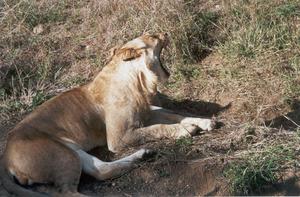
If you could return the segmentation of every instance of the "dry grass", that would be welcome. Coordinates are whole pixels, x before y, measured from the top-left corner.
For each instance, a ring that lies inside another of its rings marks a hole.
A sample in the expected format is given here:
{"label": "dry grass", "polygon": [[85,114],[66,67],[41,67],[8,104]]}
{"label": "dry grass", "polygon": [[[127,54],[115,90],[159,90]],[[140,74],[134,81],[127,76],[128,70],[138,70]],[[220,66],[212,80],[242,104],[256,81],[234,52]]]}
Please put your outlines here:
{"label": "dry grass", "polygon": [[87,81],[102,68],[106,61],[107,51],[114,46],[140,35],[144,32],[168,32],[171,36],[171,46],[164,56],[169,66],[175,63],[194,62],[198,60],[203,52],[208,50],[214,41],[209,35],[213,30],[211,22],[217,20],[217,16],[214,12],[200,11],[196,1],[135,1],[131,0],[113,1],[83,1],[53,0],[49,1],[17,0],[15,1],[3,1],[3,8],[1,12],[0,34],[1,58],[1,79],[0,90],[4,109],[1,114],[21,108],[30,109],[37,91],[45,97],[52,95],[59,89],[67,88]]}
{"label": "dry grass", "polygon": [[[257,124],[264,124],[269,122],[277,117],[290,112],[294,114],[299,110],[293,107],[295,103],[299,103],[300,94],[299,89],[299,43],[300,33],[299,29],[300,21],[299,0],[287,1],[280,1],[278,0],[271,3],[267,1],[228,1],[226,5],[219,13],[219,17],[216,23],[213,23],[217,30],[217,42],[214,46],[211,54],[200,63],[192,66],[194,71],[198,68],[197,76],[193,77],[193,72],[186,76],[187,71],[191,70],[191,66],[186,65],[177,69],[171,80],[171,89],[168,90],[169,94],[180,99],[188,98],[196,100],[200,99],[206,101],[215,102],[225,105],[230,102],[233,104],[231,109],[224,113],[224,118],[234,123],[249,122],[254,122]],[[299,124],[299,117],[295,119]]]}
{"label": "dry grass", "polygon": [[[0,125],[13,124],[11,119],[18,119],[52,96],[71,87],[90,81],[97,72],[105,65],[107,53],[109,49],[146,32],[169,32],[171,39],[170,47],[163,55],[165,64],[172,71],[172,76],[167,85],[160,89],[179,103],[187,99],[193,101],[188,108],[193,108],[199,101],[206,103],[208,110],[216,103],[224,105],[232,102],[232,107],[218,115],[228,128],[242,124],[251,125],[255,128],[262,125],[266,128],[273,127],[299,132],[300,118],[300,5],[300,0],[280,0],[242,0],[219,1],[190,0],[168,1],[136,0],[80,0],[76,1],[66,0],[1,0],[0,6]],[[192,145],[188,139],[176,142],[183,149]]]}

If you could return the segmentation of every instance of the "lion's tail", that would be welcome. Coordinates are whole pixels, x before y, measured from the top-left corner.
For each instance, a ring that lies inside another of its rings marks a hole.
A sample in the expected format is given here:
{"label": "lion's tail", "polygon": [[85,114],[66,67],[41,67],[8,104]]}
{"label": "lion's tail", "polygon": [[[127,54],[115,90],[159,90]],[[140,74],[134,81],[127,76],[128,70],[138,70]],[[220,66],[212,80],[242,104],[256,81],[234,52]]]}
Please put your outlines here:
{"label": "lion's tail", "polygon": [[0,160],[0,178],[2,182],[5,189],[10,193],[14,194],[18,196],[27,197],[46,197],[46,195],[40,194],[39,193],[28,190],[15,183],[12,176],[10,176],[5,168],[5,167],[3,159],[2,157]]}

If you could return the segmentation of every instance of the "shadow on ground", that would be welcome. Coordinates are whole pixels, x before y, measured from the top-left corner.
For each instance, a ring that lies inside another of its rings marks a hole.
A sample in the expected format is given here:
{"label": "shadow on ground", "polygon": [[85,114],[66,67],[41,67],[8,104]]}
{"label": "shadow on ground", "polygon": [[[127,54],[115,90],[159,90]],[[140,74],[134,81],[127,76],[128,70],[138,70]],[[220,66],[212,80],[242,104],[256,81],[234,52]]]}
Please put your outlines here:
{"label": "shadow on ground", "polygon": [[299,196],[300,192],[300,184],[299,173],[291,173],[289,176],[282,181],[278,183],[264,187],[259,195],[268,196],[280,195],[283,196]]}
{"label": "shadow on ground", "polygon": [[266,121],[265,124],[265,125],[273,128],[290,130],[294,130],[298,128],[300,128],[300,101],[298,100],[294,100],[291,105],[292,111],[286,114],[275,118],[271,120]]}
{"label": "shadow on ground", "polygon": [[160,93],[158,93],[156,98],[154,100],[154,104],[160,106],[161,106],[167,109],[173,110],[177,112],[185,113],[200,116],[210,117],[215,116],[231,107],[231,103],[225,106],[221,106],[220,104],[211,102],[201,101],[196,101],[187,99],[181,100],[176,100],[171,98],[164,94]]}

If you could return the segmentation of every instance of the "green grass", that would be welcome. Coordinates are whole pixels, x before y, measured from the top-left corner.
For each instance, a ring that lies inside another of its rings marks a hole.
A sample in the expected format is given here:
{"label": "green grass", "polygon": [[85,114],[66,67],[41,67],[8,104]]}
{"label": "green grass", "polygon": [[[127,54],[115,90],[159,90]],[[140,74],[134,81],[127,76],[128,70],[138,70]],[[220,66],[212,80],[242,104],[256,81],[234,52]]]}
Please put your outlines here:
{"label": "green grass", "polygon": [[[9,65],[10,74],[6,76],[8,80],[0,87],[9,97],[12,89],[20,96],[21,88],[32,88],[38,92],[37,85],[42,83],[46,86],[59,83],[63,74],[67,75],[67,69],[72,65],[84,59],[100,68],[104,66],[107,51],[115,45],[140,35],[144,32],[168,32],[171,36],[170,50],[166,54],[166,61],[170,64],[176,64],[184,62],[195,62],[203,52],[212,45],[212,40],[209,35],[213,29],[212,22],[216,22],[218,14],[208,11],[200,11],[195,8],[197,1],[171,2],[158,1],[153,5],[148,5],[141,6],[142,1],[121,1],[117,3],[108,3],[79,1],[75,2],[67,0],[36,1],[32,0],[25,1],[15,0],[5,2],[0,27],[0,47],[4,48],[1,59]],[[43,31],[37,35],[32,30],[38,25],[43,25]],[[85,46],[86,42],[95,44],[88,50],[80,49],[81,43]],[[70,82],[63,82],[62,85],[77,84],[90,79],[83,79]],[[195,78],[197,72],[187,73]],[[81,77],[79,72],[77,78]],[[154,10],[154,6],[159,10]]]}
{"label": "green grass", "polygon": [[[39,2],[32,0],[20,1],[12,0],[14,1],[10,1],[6,2],[6,5],[9,6],[13,7],[13,11],[12,9],[10,14],[9,12],[8,16],[4,17],[4,22],[10,23],[10,25],[12,25],[18,21],[22,21],[27,27],[31,29],[40,24],[63,22],[65,21],[67,16],[66,9],[66,2],[65,0],[61,1],[51,1],[47,2],[43,1]],[[9,17],[11,13],[11,15],[15,16],[13,17]]]}
{"label": "green grass", "polygon": [[286,97],[293,99],[297,99],[298,96],[299,98],[300,92],[300,77],[299,79],[300,73],[300,57],[299,55],[295,55],[295,56],[289,59],[287,71],[283,73],[282,72],[282,77],[283,77],[286,83],[287,89],[286,87],[285,93]]}
{"label": "green grass", "polygon": [[190,149],[193,144],[193,139],[190,137],[183,137],[181,138],[176,140],[175,143],[176,146],[180,152],[187,152],[189,149],[190,151]]}
{"label": "green grass", "polygon": [[261,55],[264,55],[269,52],[273,53],[293,47],[300,48],[297,45],[300,34],[298,30],[293,28],[293,21],[295,17],[299,15],[299,1],[293,0],[288,2],[276,3],[272,4],[265,1],[254,1],[243,2],[238,1],[238,3],[230,8],[228,16],[232,22],[225,31],[228,36],[226,41],[220,45],[220,51],[231,58],[256,58]]}
{"label": "green grass", "polygon": [[283,145],[276,146],[272,146],[265,148],[262,150],[257,150],[257,152],[250,152],[242,157],[240,161],[236,161],[230,164],[224,171],[224,176],[228,179],[230,183],[230,187],[232,194],[243,195],[247,195],[252,194],[256,192],[260,192],[263,187],[269,184],[274,183],[279,180],[280,171],[284,168],[284,164],[288,162],[294,161],[296,156],[294,150],[290,147],[286,147]]}
{"label": "green grass", "polygon": [[32,97],[32,101],[30,107],[32,111],[33,109],[41,104],[50,98],[51,98],[51,96],[44,93],[45,92],[39,91]]}
{"label": "green grass", "polygon": [[21,110],[30,111],[31,111],[41,104],[47,100],[52,97],[52,96],[45,92],[41,91],[35,91],[37,92],[32,92],[32,95],[28,95],[29,94],[27,91],[27,95],[22,95],[24,96],[23,97],[27,96],[27,98],[23,100],[18,99],[14,99],[6,100],[6,106],[0,109],[4,111],[2,112],[16,112]]}
{"label": "green grass", "polygon": [[199,67],[191,65],[187,66],[183,66],[177,70],[179,70],[179,71],[183,76],[184,77],[189,81],[193,79],[197,79],[201,74],[201,71]]}
{"label": "green grass", "polygon": [[187,146],[189,146],[193,144],[192,138],[188,137],[184,137],[184,138],[177,139],[175,144],[178,146],[182,147]]}
{"label": "green grass", "polygon": [[[105,64],[108,50],[117,44],[121,44],[146,32],[167,32],[171,35],[169,48],[163,52],[164,62],[170,68],[172,75],[166,87],[171,98],[181,100],[186,99],[219,103],[225,105],[229,102],[233,103],[233,107],[223,113],[225,125],[236,124],[251,122],[251,126],[247,127],[247,143],[250,147],[255,138],[255,125],[293,111],[292,103],[300,100],[300,32],[299,28],[300,0],[273,0],[231,0],[227,9],[216,1],[185,0],[181,1],[167,1],[159,0],[151,3],[140,0],[101,1],[41,0],[7,0],[5,6],[0,8],[0,64],[7,66],[8,70],[0,70],[0,74],[4,73],[0,85],[0,119],[8,121],[13,117],[31,111],[51,97],[57,89],[65,89],[88,82]],[[263,185],[276,182],[282,164],[294,159],[293,149],[280,146],[274,146],[246,155],[241,161],[230,164],[225,172],[225,176],[230,180],[232,191],[238,194],[250,194],[261,189]],[[175,149],[183,152],[191,149],[194,141],[190,138],[183,138],[175,141]],[[39,35],[32,31],[38,25],[43,25],[43,30]],[[159,173],[161,177],[169,176],[169,172],[163,170]],[[221,8],[216,12],[215,1]],[[299,127],[294,131],[299,135]]]}
{"label": "green grass", "polygon": [[283,17],[300,16],[300,8],[299,1],[290,1],[292,2],[287,2],[287,3],[282,5],[278,7],[277,8],[275,11],[277,15]]}
{"label": "green grass", "polygon": [[[251,112],[252,109],[257,109],[261,106],[266,105],[274,106],[274,111],[279,108],[284,109],[286,114],[291,105],[282,104],[284,99],[291,101],[300,99],[299,66],[299,41],[300,35],[298,18],[300,11],[300,0],[283,1],[279,0],[273,1],[255,0],[253,1],[235,1],[231,2],[217,24],[221,32],[221,37],[218,39],[219,43],[215,48],[223,58],[223,66],[216,69],[215,71],[222,86],[227,89],[237,90],[233,94],[240,98],[244,95],[249,95],[244,100],[248,100],[251,107],[247,107],[246,115],[250,113],[255,114],[258,112]],[[269,119],[262,113],[248,120],[253,121],[264,119]]]}

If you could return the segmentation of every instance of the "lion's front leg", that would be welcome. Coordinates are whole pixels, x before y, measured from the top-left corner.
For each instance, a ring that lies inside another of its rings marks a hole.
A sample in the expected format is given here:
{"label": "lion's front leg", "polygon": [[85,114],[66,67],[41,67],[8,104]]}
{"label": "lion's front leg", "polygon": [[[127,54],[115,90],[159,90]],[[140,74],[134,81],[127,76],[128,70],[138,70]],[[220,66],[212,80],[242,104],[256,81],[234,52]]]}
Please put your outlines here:
{"label": "lion's front leg", "polygon": [[110,151],[114,152],[118,152],[127,147],[129,147],[133,145],[137,145],[141,144],[158,139],[166,138],[173,139],[178,139],[182,137],[189,137],[193,135],[198,129],[199,128],[195,125],[189,124],[190,125],[184,124],[157,124],[149,126],[135,129],[130,129],[123,133],[125,134],[121,136],[119,132],[116,136],[116,132],[115,134],[115,139],[109,138],[113,140],[108,140],[108,147]]}
{"label": "lion's front leg", "polygon": [[[157,139],[165,138],[174,139],[178,139],[182,137],[190,137],[194,134],[195,134],[198,129],[196,125],[188,124],[156,124],[150,126],[136,129],[132,131],[132,134],[134,134],[143,141],[147,141]],[[133,137],[128,137],[131,138]],[[135,138],[134,136],[133,139]]]}
{"label": "lion's front leg", "polygon": [[199,129],[206,130],[211,130],[215,127],[213,122],[215,122],[210,119],[206,119],[189,117],[185,117],[174,113],[175,112],[158,107],[151,107],[150,116],[149,121],[145,123],[145,127],[140,128],[136,128],[133,117],[124,113],[119,113],[118,119],[115,118],[118,116],[112,115],[106,115],[107,142],[109,150],[113,152],[117,152],[129,146],[133,145],[142,144],[148,141],[152,141],[156,139],[166,138],[177,139],[183,137],[189,137],[194,135]]}
{"label": "lion's front leg", "polygon": [[215,125],[215,121],[214,119],[202,118],[186,117],[179,122],[184,125],[189,125],[191,124],[196,126],[200,128],[201,130],[206,131],[210,131],[214,129]]}
{"label": "lion's front leg", "polygon": [[190,127],[188,126],[193,125],[199,128],[204,131],[210,131],[215,128],[215,122],[217,122],[213,119],[196,117],[187,117],[177,114],[173,111],[162,108],[161,107],[151,106],[151,116],[150,123],[154,124],[161,123],[179,123],[185,127]]}

